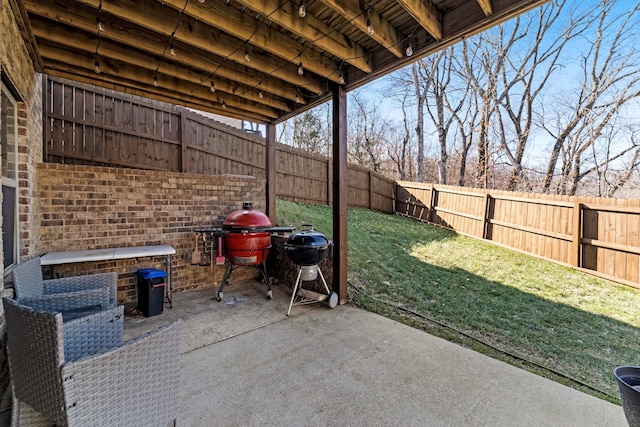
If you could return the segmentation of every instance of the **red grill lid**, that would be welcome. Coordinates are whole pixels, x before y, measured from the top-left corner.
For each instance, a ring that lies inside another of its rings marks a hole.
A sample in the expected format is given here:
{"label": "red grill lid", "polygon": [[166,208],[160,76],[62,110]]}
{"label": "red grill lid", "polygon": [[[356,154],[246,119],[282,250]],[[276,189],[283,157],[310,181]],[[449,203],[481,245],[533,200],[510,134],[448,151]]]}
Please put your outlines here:
{"label": "red grill lid", "polygon": [[253,204],[249,202],[245,202],[242,209],[231,212],[225,219],[223,223],[223,228],[227,230],[257,230],[271,227],[272,225],[267,215],[257,210],[253,210]]}

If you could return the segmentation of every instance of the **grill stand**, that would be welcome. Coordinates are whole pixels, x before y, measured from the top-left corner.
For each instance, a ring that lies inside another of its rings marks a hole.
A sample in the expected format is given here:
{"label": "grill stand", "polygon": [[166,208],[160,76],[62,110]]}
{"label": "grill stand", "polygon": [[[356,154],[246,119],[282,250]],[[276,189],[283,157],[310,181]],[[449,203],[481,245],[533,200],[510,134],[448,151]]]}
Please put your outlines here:
{"label": "grill stand", "polygon": [[300,305],[309,304],[327,301],[330,308],[336,308],[338,301],[338,297],[337,293],[330,291],[325,279],[320,268],[316,266],[318,272],[325,288],[326,294],[322,294],[308,290],[302,288],[301,284],[303,280],[301,280],[302,272],[303,268],[300,265],[295,285],[293,289],[292,295],[287,313],[289,317],[293,305]]}
{"label": "grill stand", "polygon": [[258,269],[261,273],[267,287],[267,298],[270,299],[272,298],[272,292],[270,280],[267,274],[266,265],[266,256],[265,259],[261,264],[257,265],[252,265],[232,264],[231,262],[227,262],[225,274],[222,281],[217,293],[217,300],[220,301],[223,299],[223,292],[225,285],[229,284],[231,275],[234,270],[239,267],[254,267]]}

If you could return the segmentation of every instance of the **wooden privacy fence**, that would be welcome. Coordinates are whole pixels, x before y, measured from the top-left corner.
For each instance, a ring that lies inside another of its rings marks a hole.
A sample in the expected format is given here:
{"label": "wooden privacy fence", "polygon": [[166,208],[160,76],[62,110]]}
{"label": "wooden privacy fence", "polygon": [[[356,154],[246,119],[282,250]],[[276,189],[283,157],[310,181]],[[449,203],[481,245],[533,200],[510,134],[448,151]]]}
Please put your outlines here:
{"label": "wooden privacy fence", "polygon": [[[47,76],[43,85],[44,95],[44,144],[45,162],[125,167],[154,170],[214,175],[235,174],[265,178],[265,143],[263,138],[226,125],[190,110],[80,83]],[[313,204],[332,204],[332,160],[276,143],[276,196],[283,199]],[[348,205],[393,213],[394,181],[374,172],[349,165],[348,176]]]}
{"label": "wooden privacy fence", "polygon": [[452,229],[460,233],[513,249],[635,287],[640,288],[640,200],[589,198],[506,192],[502,191],[469,189],[465,188],[406,182],[397,182],[395,211],[399,214]]}

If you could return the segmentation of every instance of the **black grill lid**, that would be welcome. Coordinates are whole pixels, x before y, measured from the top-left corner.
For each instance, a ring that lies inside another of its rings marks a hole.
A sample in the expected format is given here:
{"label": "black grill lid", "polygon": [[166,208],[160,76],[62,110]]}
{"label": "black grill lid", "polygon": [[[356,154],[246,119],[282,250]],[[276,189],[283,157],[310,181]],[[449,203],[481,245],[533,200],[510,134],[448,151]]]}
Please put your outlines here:
{"label": "black grill lid", "polygon": [[302,224],[302,230],[292,234],[287,240],[285,244],[285,249],[291,250],[296,248],[303,249],[327,249],[329,246],[329,239],[323,234],[314,230],[310,224]]}

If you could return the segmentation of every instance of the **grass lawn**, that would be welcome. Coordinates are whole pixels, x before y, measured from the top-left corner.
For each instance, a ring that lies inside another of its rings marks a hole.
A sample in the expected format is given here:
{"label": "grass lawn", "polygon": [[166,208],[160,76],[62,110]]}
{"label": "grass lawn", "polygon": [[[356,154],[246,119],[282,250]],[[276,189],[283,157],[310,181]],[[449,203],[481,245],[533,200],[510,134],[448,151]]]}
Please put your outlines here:
{"label": "grass lawn", "polygon": [[[348,213],[349,269],[350,294],[353,302],[362,307],[461,344],[608,400],[619,403],[619,395],[612,371],[616,365],[640,365],[640,291],[541,260],[406,218],[351,208]],[[279,200],[277,204],[278,225],[300,225],[306,221],[328,236],[332,234],[332,215],[330,207],[305,205]]]}

